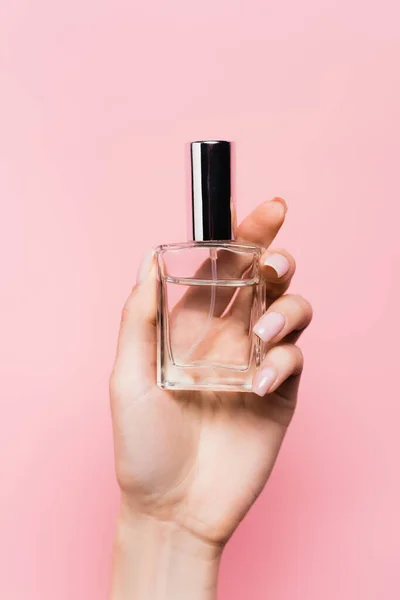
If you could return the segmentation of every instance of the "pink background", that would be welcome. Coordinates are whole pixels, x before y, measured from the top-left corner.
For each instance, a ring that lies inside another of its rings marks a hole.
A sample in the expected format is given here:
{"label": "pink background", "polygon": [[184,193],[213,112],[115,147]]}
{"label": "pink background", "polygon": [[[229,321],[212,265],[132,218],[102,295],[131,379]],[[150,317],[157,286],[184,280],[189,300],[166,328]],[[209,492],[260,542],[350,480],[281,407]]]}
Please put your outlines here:
{"label": "pink background", "polygon": [[281,194],[289,204],[288,221],[279,241],[297,257],[298,272],[292,289],[313,300],[316,320],[302,343],[307,359],[298,412],[268,487],[227,548],[221,575],[221,600],[279,600],[396,599],[400,597],[399,391],[394,378],[399,369],[400,72],[399,1],[348,1],[180,0],[154,3],[117,0],[3,0],[0,5],[0,86],[1,310],[0,597],[9,600],[106,600],[110,554],[118,496],[114,476],[107,389],[121,306],[133,283],[142,252],[158,242],[180,241],[185,237],[183,143],[193,138],[218,137],[237,140],[239,215],[243,215],[260,201]]}

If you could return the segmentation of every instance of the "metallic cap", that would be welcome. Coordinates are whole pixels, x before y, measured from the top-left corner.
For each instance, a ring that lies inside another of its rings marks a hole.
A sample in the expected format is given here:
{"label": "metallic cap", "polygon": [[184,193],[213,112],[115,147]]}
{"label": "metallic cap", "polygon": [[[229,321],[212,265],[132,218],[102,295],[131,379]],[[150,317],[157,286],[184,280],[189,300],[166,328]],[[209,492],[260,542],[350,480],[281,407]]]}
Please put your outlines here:
{"label": "metallic cap", "polygon": [[193,241],[229,240],[233,239],[235,224],[235,214],[232,196],[232,166],[234,145],[229,141],[193,141],[190,146],[191,172],[191,233]]}

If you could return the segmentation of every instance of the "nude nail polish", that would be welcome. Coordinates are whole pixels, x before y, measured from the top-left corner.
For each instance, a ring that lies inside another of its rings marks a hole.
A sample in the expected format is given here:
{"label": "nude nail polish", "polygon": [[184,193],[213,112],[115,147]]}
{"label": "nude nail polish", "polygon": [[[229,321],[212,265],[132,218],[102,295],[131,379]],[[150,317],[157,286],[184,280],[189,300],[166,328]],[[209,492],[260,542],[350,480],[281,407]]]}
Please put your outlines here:
{"label": "nude nail polish", "polygon": [[284,327],[285,323],[285,318],[283,314],[278,312],[270,312],[263,315],[253,328],[253,332],[260,337],[263,341],[267,343],[273,339],[277,335],[281,332]]}
{"label": "nude nail polish", "polygon": [[264,396],[269,390],[276,379],[276,373],[274,369],[270,367],[264,367],[255,375],[252,388],[254,393],[260,396]]}
{"label": "nude nail polish", "polygon": [[271,254],[264,260],[264,265],[270,267],[275,270],[278,278],[283,277],[289,270],[290,266],[289,262],[286,257],[281,254]]}

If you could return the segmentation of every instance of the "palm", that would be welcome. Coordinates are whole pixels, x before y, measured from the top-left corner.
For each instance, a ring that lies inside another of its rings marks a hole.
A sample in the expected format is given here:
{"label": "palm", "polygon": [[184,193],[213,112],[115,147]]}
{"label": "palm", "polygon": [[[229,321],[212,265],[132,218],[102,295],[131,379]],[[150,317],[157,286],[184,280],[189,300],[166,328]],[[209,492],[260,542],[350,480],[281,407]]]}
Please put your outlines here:
{"label": "palm", "polygon": [[177,521],[198,536],[218,542],[226,540],[262,489],[274,464],[287,425],[292,413],[292,402],[285,407],[285,401],[275,393],[267,401],[252,394],[225,394],[218,397],[211,393],[195,392],[188,398],[153,387],[145,403],[139,398],[125,399],[131,408],[120,425],[121,437],[124,441],[118,459],[120,484],[125,491],[135,497],[139,509],[161,519]]}

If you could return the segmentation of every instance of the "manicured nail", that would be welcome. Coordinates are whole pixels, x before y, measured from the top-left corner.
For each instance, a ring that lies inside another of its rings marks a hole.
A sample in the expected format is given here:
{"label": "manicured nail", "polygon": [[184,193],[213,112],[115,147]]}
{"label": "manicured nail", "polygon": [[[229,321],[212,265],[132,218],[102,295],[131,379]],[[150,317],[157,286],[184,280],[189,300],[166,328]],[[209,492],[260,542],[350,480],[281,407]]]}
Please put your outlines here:
{"label": "manicured nail", "polygon": [[260,396],[264,396],[270,389],[276,379],[277,375],[274,369],[270,367],[264,367],[256,374],[253,380],[252,390],[256,394]]}
{"label": "manicured nail", "polygon": [[281,254],[272,254],[267,256],[264,262],[264,266],[270,267],[270,268],[274,269],[276,273],[278,278],[283,277],[289,270],[290,264],[286,257]]}
{"label": "manicured nail", "polygon": [[150,248],[144,255],[138,270],[137,277],[137,284],[141,284],[147,276],[150,270],[153,261],[154,255],[154,250]]}
{"label": "manicured nail", "polygon": [[282,331],[286,320],[283,314],[278,312],[270,312],[263,315],[253,328],[253,332],[258,336],[265,342],[268,342],[274,338],[278,334]]}

